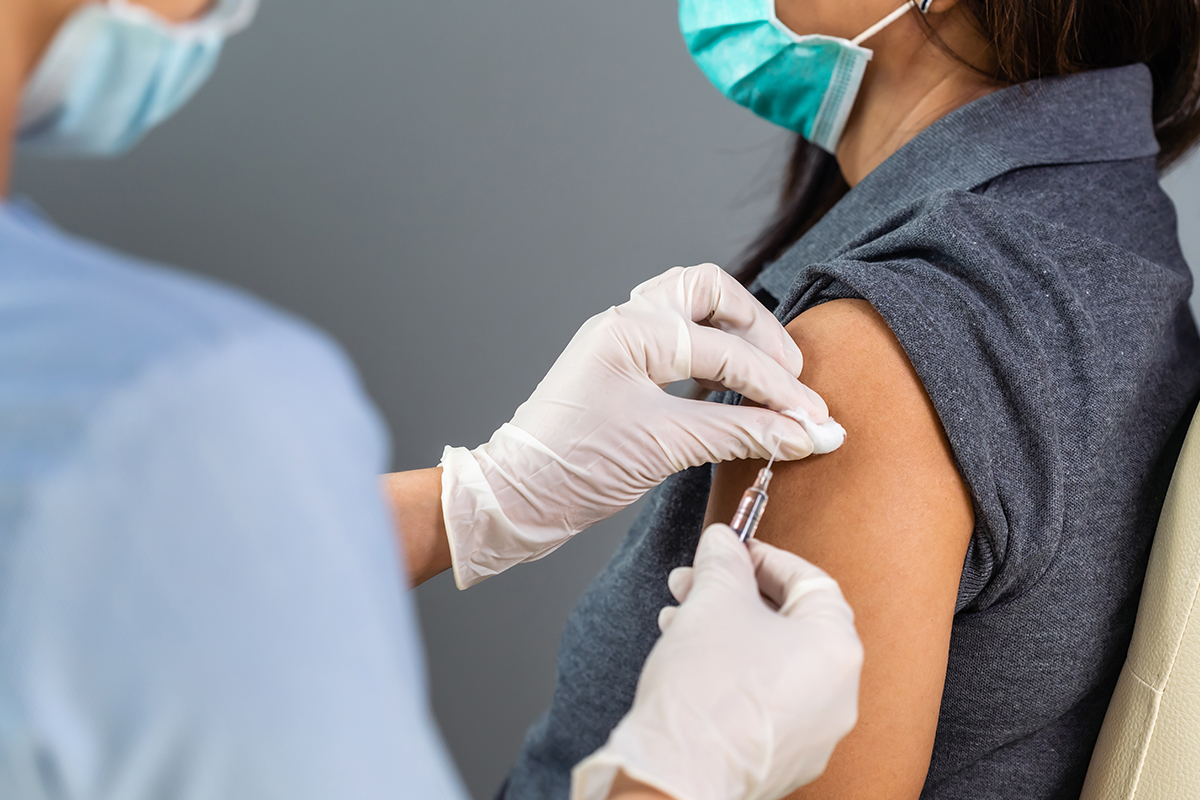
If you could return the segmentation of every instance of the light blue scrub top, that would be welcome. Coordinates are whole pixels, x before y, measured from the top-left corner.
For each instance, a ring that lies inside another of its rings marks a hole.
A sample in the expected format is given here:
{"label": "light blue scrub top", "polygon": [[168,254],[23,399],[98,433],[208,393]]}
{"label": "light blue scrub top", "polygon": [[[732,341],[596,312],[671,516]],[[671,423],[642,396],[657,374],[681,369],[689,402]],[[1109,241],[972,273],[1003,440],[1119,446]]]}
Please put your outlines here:
{"label": "light blue scrub top", "polygon": [[357,798],[465,798],[429,711],[415,613],[406,593],[377,476],[387,467],[387,433],[341,350],[318,331],[228,287],[131,259],[66,235],[18,205],[0,206],[0,798]]}

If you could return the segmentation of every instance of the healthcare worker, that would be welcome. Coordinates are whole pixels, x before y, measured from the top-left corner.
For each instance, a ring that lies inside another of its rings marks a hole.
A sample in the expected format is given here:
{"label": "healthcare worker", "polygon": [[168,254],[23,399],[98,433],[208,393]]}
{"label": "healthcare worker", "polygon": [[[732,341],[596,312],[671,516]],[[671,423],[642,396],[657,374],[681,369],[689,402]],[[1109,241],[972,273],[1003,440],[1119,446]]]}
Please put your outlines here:
{"label": "healthcare worker", "polygon": [[[794,459],[838,445],[842,434],[819,398],[798,382],[802,356],[779,324],[736,283],[714,266],[672,270],[636,289],[629,301],[587,322],[526,404],[483,447],[446,450],[441,468],[387,476],[385,505],[377,476],[386,462],[386,435],[342,353],[319,332],[228,287],[138,261],[64,234],[21,203],[7,202],[0,215],[0,798],[447,798],[464,795],[428,711],[415,623],[402,571],[415,583],[450,567],[462,587],[549,552],[680,469],[724,459],[767,456]],[[606,744],[576,769],[576,797],[771,798],[814,778],[854,721],[861,652],[849,611],[834,582],[810,563],[764,544],[741,545],[724,525],[705,532],[693,567],[673,571],[668,584],[681,605],[660,613],[661,637],[647,662],[631,711]],[[105,155],[123,152],[188,99],[209,74],[226,37],[251,21],[255,0],[110,0],[0,0],[0,104],[21,147],[53,155]],[[687,376],[736,389],[767,408],[705,404],[668,396],[661,387]]]}

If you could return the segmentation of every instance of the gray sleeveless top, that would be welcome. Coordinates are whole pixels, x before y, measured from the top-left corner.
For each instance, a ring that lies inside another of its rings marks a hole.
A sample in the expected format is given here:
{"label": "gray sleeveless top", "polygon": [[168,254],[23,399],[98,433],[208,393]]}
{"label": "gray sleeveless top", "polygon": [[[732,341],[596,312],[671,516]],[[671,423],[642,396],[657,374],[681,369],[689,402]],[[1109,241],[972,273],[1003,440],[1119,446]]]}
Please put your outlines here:
{"label": "gray sleeveless top", "polygon": [[[939,724],[923,798],[1077,798],[1091,751],[1128,644],[1149,547],[1189,407],[1200,388],[1200,341],[1187,302],[1193,282],[1178,247],[1173,207],[1157,183],[1149,71],[1136,65],[1025,84],[995,93],[947,115],[878,167],[754,285],[785,321],[829,299],[862,298],[873,304],[897,335],[934,403],[975,506],[976,525],[962,574]],[[657,636],[656,611],[670,601],[664,578],[672,567],[690,563],[705,511],[711,468],[679,473],[657,490],[609,565],[590,586],[566,623],[553,705],[530,731],[502,794],[511,800],[568,797],[570,767],[600,745],[630,705],[641,665]]]}

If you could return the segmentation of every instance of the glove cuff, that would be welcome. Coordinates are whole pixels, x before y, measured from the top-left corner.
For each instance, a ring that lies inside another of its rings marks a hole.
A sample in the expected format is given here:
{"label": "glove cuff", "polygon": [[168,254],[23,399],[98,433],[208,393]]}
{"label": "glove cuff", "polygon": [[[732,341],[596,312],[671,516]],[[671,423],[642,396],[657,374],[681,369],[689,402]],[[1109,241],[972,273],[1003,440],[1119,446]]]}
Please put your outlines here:
{"label": "glove cuff", "polygon": [[505,515],[480,466],[471,452],[464,448],[446,446],[439,466],[443,469],[441,488],[441,505],[452,561],[452,569],[457,587],[464,590],[502,571],[512,564],[499,565],[484,554],[487,541],[502,538],[512,540],[517,534],[516,529]]}
{"label": "glove cuff", "polygon": [[699,800],[680,788],[671,785],[652,775],[645,774],[635,766],[630,765],[619,755],[610,751],[605,747],[592,754],[574,767],[571,776],[570,800],[607,800],[619,772],[623,772],[629,778],[654,788],[675,800]]}
{"label": "glove cuff", "polygon": [[533,473],[548,463],[561,463],[560,459],[529,434],[507,423],[494,434],[489,443],[473,451],[446,446],[440,465],[443,469],[441,501],[456,583],[459,589],[465,589],[518,564],[542,558],[565,543],[575,532],[562,522],[530,502],[542,498],[531,497],[520,476]]}
{"label": "glove cuff", "polygon": [[619,770],[630,778],[659,790],[675,800],[728,800],[752,796],[742,771],[719,743],[708,738],[703,730],[680,724],[683,720],[675,719],[657,708],[651,723],[645,723],[636,706],[614,729],[605,745],[577,765],[572,771],[571,800],[605,800]]}

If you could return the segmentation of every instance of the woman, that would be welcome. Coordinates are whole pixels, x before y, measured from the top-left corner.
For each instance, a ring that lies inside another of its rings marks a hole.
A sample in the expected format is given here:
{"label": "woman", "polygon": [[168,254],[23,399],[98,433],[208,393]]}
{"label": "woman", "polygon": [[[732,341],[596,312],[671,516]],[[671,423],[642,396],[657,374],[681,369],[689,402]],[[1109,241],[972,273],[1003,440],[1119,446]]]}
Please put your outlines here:
{"label": "woman", "polygon": [[[832,156],[800,141],[785,183],[782,208],[749,261],[747,281],[777,312],[807,356],[805,376],[848,430],[847,443],[837,453],[779,469],[759,536],[811,559],[839,579],[854,610],[865,649],[860,721],[820,779],[796,798],[1063,798],[1077,795],[1131,633],[1146,557],[1182,430],[1200,385],[1200,343],[1187,303],[1193,281],[1177,245],[1174,212],[1157,179],[1200,138],[1200,13],[1194,0],[1099,3],[1068,0],[935,0],[922,9],[914,5],[862,43],[874,51],[858,93],[806,91],[832,82],[821,48],[830,44],[852,67],[861,54],[836,41],[869,29],[892,10],[891,0],[779,0],[764,4],[685,0],[680,8],[685,37],[699,65],[728,96],[828,147]],[[596,744],[627,705],[643,653],[652,645],[661,574],[688,560],[705,519],[727,519],[758,464],[684,472],[660,489],[615,557],[578,604],[564,633],[554,705],[530,732],[508,784],[507,798],[561,797],[568,765]]]}
{"label": "woman", "polygon": [[[714,265],[673,269],[635,289],[628,302],[591,318],[513,420],[475,451],[448,447],[441,468],[390,474],[379,489],[387,436],[342,352],[319,332],[235,290],[135,260],[61,232],[20,203],[0,207],[0,798],[375,798],[464,796],[428,710],[414,616],[401,570],[415,583],[449,569],[463,587],[553,551],[576,533],[623,507],[683,465],[780,452],[784,460],[812,453],[808,428],[834,427],[822,400],[796,380],[803,356],[778,321],[733,279]],[[726,526],[713,526],[691,569],[678,572],[670,586],[682,605],[663,614],[664,635],[622,732],[579,771],[580,793],[590,798],[753,797],[783,793],[818,775],[838,738],[853,726],[861,652],[849,611],[832,580],[796,556],[758,542],[747,550]],[[211,72],[225,37],[251,21],[256,0],[0,0],[0,114],[23,145],[64,156],[122,153],[185,102]],[[661,386],[690,377],[713,379],[782,411],[713,406],[667,395]],[[717,718],[736,751],[719,740],[681,741],[674,733]],[[738,680],[781,658],[793,665],[753,681]],[[700,705],[691,687],[727,686]],[[5,138],[0,189],[5,189],[12,140]],[[712,645],[737,640],[732,654]],[[757,714],[769,696],[775,714]]]}

